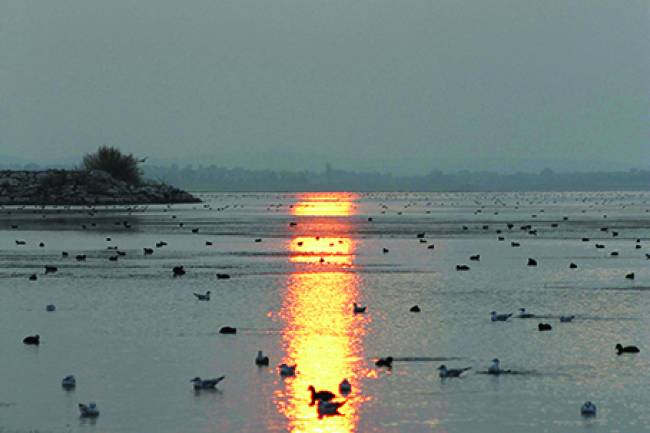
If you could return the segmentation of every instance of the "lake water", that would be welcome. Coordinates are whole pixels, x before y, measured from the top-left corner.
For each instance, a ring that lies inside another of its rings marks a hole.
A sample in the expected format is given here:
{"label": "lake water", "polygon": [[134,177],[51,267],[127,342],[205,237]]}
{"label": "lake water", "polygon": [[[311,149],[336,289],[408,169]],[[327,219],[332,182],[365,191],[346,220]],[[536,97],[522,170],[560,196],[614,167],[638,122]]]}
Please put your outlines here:
{"label": "lake water", "polygon": [[[152,206],[129,209],[0,208],[0,432],[416,432],[650,432],[650,262],[644,255],[650,252],[650,193],[534,193],[202,194],[205,205]],[[344,377],[354,386],[338,416],[319,418],[309,399],[308,386],[335,391]],[[226,375],[217,392],[194,392],[190,378]],[[490,322],[490,311],[515,312],[522,306],[542,318]],[[440,380],[437,367],[443,363],[451,367],[473,367],[462,378]],[[80,419],[77,402],[95,401],[102,414],[95,420]],[[481,374],[496,356],[504,367],[523,374],[495,376]],[[297,377],[282,379],[277,372],[278,363],[297,363]],[[617,356],[613,346],[617,343],[639,345],[641,354]],[[587,399],[599,406],[596,418],[582,418],[578,409]],[[395,358],[392,370],[374,367],[375,358],[391,355]],[[258,368],[253,362],[258,349],[272,359],[269,368]],[[66,392],[59,383],[68,374],[76,375],[77,389]],[[39,347],[22,345],[22,338],[33,333],[42,336]],[[369,306],[366,314],[352,315],[353,301]],[[174,279],[171,268],[182,264],[188,274]],[[237,327],[237,335],[219,335],[221,326]],[[213,294],[209,302],[197,301],[192,292]],[[111,262],[112,245],[127,253]],[[559,315],[576,314],[573,323],[560,323]],[[551,323],[553,331],[538,332],[538,322]],[[44,275],[45,264],[59,267],[56,273]],[[470,271],[455,271],[458,264],[470,265]],[[231,279],[216,279],[216,273],[230,273]],[[143,256],[143,247],[154,248],[153,255]],[[87,254],[86,262],[74,260],[76,254]],[[527,266],[528,257],[538,260],[537,267]],[[50,302],[57,306],[56,312],[44,311]],[[536,234],[520,229],[529,223]],[[417,303],[421,313],[408,312]],[[479,262],[468,258],[480,253]]]}

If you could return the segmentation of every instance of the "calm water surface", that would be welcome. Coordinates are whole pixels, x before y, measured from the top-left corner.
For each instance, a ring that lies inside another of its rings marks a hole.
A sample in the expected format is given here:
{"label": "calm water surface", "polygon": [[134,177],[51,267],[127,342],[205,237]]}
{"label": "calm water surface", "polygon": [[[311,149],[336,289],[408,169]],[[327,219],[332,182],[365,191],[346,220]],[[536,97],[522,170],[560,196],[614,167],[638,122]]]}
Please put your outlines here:
{"label": "calm water surface", "polygon": [[[650,193],[600,193],[454,194],[450,193],[330,194],[203,194],[204,205],[155,206],[126,209],[2,208],[0,214],[0,432],[292,432],[296,433],[407,432],[650,432],[650,320],[650,259]],[[335,391],[344,377],[354,386],[339,416],[319,418],[309,399],[308,386]],[[489,311],[514,312],[522,306],[543,317],[490,323]],[[190,378],[225,376],[217,391],[194,393]],[[77,402],[96,401],[102,414],[95,420],[79,419]],[[496,356],[504,367],[524,373],[497,377],[480,374]],[[440,379],[436,368],[440,365],[474,368],[460,379]],[[578,410],[585,400],[593,400],[599,409],[597,418],[583,419]],[[278,363],[297,364],[297,377],[282,379],[277,373]],[[641,354],[616,356],[615,343],[639,345]],[[258,369],[253,362],[258,349],[270,355],[271,367]],[[66,393],[59,384],[68,373],[77,376],[77,389]],[[395,358],[393,370],[375,368],[374,359],[390,355]],[[40,333],[40,347],[22,345],[23,336]],[[367,314],[352,315],[352,302],[369,305]],[[212,291],[211,302],[198,302],[191,293]],[[127,253],[116,262],[108,260],[114,246]],[[174,279],[170,268],[182,264],[188,274]],[[237,326],[238,335],[219,335],[221,326]],[[552,332],[537,332],[539,321],[551,323]],[[574,323],[559,323],[562,314],[576,314]],[[44,264],[58,266],[58,273],[44,275]],[[456,272],[457,264],[469,264],[470,272]],[[216,273],[229,273],[233,278],[218,281]],[[143,256],[143,247],[154,247],[154,255]],[[75,254],[87,254],[86,262],[75,261]],[[537,259],[537,267],[527,267],[528,257]],[[56,312],[44,311],[49,303],[57,304]],[[418,314],[408,312],[417,303],[423,311]],[[520,228],[529,223],[538,234]],[[480,262],[468,260],[472,254],[480,254]],[[169,244],[155,249],[158,240]]]}

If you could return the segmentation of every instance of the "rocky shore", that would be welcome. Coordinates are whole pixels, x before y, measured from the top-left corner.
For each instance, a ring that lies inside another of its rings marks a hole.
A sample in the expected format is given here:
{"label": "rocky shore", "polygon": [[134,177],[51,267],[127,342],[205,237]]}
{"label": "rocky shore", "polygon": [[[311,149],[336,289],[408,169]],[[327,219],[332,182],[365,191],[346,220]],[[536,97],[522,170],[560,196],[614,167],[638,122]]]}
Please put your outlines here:
{"label": "rocky shore", "polygon": [[187,192],[166,184],[151,182],[146,182],[136,185],[131,185],[115,179],[108,173],[98,170],[87,171],[79,170],[12,171],[3,169],[0,173],[0,205],[97,205],[190,203],[201,202],[198,198]]}

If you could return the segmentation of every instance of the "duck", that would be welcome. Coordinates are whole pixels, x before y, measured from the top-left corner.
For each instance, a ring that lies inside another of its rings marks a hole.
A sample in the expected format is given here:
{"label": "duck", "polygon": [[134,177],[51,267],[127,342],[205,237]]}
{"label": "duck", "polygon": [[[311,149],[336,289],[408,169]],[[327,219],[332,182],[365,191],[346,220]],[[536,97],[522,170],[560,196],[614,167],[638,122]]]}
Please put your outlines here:
{"label": "duck", "polygon": [[217,273],[216,275],[217,279],[229,279],[232,277],[228,274],[224,273]]}
{"label": "duck", "polygon": [[560,316],[560,322],[565,323],[567,323],[572,322],[575,317],[575,315],[571,315],[567,316]]}
{"label": "duck", "polygon": [[36,335],[30,336],[28,336],[23,339],[23,343],[27,345],[39,345],[40,343],[40,337],[37,333]]}
{"label": "duck", "polygon": [[44,266],[45,272],[45,274],[52,273],[54,273],[58,271],[58,269],[56,266],[46,265]]}
{"label": "duck", "polygon": [[528,260],[527,265],[530,266],[537,266],[537,262],[536,260],[532,258],[528,258]]}
{"label": "duck", "polygon": [[581,415],[586,416],[596,416],[597,409],[595,405],[590,401],[586,401],[581,407],[580,411]]}
{"label": "duck", "polygon": [[345,401],[341,402],[325,401],[319,400],[317,408],[319,416],[320,418],[324,415],[335,415],[339,414],[338,409],[345,404]]}
{"label": "duck", "polygon": [[352,385],[351,384],[346,377],[339,385],[339,391],[341,395],[346,396],[350,393],[352,389]]}
{"label": "duck", "polygon": [[520,318],[533,318],[536,316],[533,314],[528,312],[526,308],[520,308],[519,310],[520,312],[517,317]]}
{"label": "duck", "polygon": [[569,268],[572,269],[576,269],[578,267],[576,263],[572,262],[569,264]]}
{"label": "duck", "polygon": [[143,248],[143,251],[145,256],[148,255],[152,255],[154,252],[155,251],[151,248]]}
{"label": "duck", "polygon": [[29,280],[32,281],[36,281],[38,278],[39,277],[35,274],[31,274],[29,277]]}
{"label": "duck", "polygon": [[225,327],[220,328],[219,333],[222,334],[235,334],[237,333],[237,329],[233,327],[227,326],[223,326]]}
{"label": "duck", "polygon": [[489,314],[491,314],[491,320],[492,322],[497,321],[507,321],[512,315],[512,313],[507,313],[499,314],[498,315],[496,311],[493,311]]}
{"label": "duck", "polygon": [[638,347],[636,346],[622,346],[621,344],[617,344],[615,347],[616,351],[617,351],[617,355],[620,355],[624,353],[639,353],[640,351]]}
{"label": "duck", "polygon": [[513,242],[515,241],[511,242],[511,246],[514,247],[520,247],[520,243],[518,242]]}
{"label": "duck", "polygon": [[91,402],[87,405],[83,404],[84,403],[79,403],[78,405],[80,412],[80,416],[86,418],[94,418],[99,416],[99,411],[97,408],[96,404],[97,403]]}
{"label": "duck", "polygon": [[480,256],[481,255],[478,254],[470,256],[469,260],[474,261],[480,261]]}
{"label": "duck", "polygon": [[635,277],[635,276],[634,272],[630,273],[629,273],[625,275],[625,279],[629,279],[633,280]]}
{"label": "duck", "polygon": [[205,294],[193,293],[197,300],[204,301],[209,301],[210,299],[210,291],[206,291],[206,293]]}
{"label": "duck", "polygon": [[337,396],[333,393],[326,390],[316,391],[314,385],[310,385],[307,389],[311,394],[311,400],[310,405],[313,405],[317,401],[330,401]]}
{"label": "duck", "polygon": [[279,366],[279,372],[280,376],[285,377],[290,377],[295,376],[296,372],[296,365],[289,365],[285,363],[284,363]]}
{"label": "duck", "polygon": [[268,366],[269,364],[269,357],[264,355],[262,351],[260,350],[259,349],[257,355],[255,359],[255,364],[258,366]]}
{"label": "duck", "polygon": [[415,305],[411,307],[409,311],[414,313],[418,313],[422,311],[421,310],[419,306],[417,305]]}
{"label": "duck", "polygon": [[367,305],[365,306],[358,305],[355,301],[355,303],[353,303],[353,313],[356,314],[361,314],[365,313],[367,309]]}
{"label": "duck", "polygon": [[389,249],[387,248],[382,248],[382,253],[385,254],[389,253]]}
{"label": "duck", "polygon": [[174,266],[172,270],[173,272],[174,277],[185,275],[186,273],[183,266]]}
{"label": "duck", "polygon": [[87,255],[83,254],[78,254],[80,255],[76,255],[75,258],[78,261],[86,261]]}
{"label": "duck", "polygon": [[539,323],[538,326],[538,330],[541,331],[550,331],[552,330],[552,326],[550,324],[546,323]]}
{"label": "duck", "polygon": [[46,307],[46,311],[49,312],[54,312],[56,310],[56,306],[53,304],[48,304]]}
{"label": "duck", "polygon": [[462,373],[471,369],[471,367],[460,368],[448,369],[443,363],[438,369],[440,378],[451,378],[460,377]]}
{"label": "duck", "polygon": [[469,271],[470,269],[471,268],[467,265],[463,265],[465,264],[461,265],[456,265],[456,270],[459,271]]}
{"label": "duck", "polygon": [[192,382],[195,390],[208,389],[215,389],[217,384],[221,382],[225,377],[224,375],[220,377],[211,379],[206,379],[204,380],[199,377],[194,378],[189,382]]}
{"label": "duck", "polygon": [[76,388],[76,380],[74,376],[73,375],[69,375],[64,377],[61,383],[61,386],[66,389]]}
{"label": "duck", "polygon": [[383,367],[392,368],[393,359],[392,355],[384,358],[379,358],[376,362],[375,360],[375,365],[378,367]]}

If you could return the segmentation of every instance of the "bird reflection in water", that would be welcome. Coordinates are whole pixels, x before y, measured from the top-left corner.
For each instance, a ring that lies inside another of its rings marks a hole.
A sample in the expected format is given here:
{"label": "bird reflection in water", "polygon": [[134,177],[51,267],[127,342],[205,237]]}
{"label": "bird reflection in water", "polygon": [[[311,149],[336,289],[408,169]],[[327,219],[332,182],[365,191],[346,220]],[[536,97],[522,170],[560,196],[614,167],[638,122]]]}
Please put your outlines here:
{"label": "bird reflection in water", "polygon": [[[297,433],[316,432],[355,432],[357,428],[361,406],[368,399],[363,393],[361,380],[368,372],[363,356],[363,339],[371,315],[352,315],[352,303],[359,300],[359,277],[354,271],[354,259],[355,241],[350,235],[353,229],[352,223],[346,218],[353,214],[355,197],[349,194],[301,195],[300,200],[292,209],[295,216],[301,216],[297,228],[300,233],[289,241],[290,260],[295,269],[288,278],[281,315],[284,324],[283,335],[284,362],[297,365],[296,377],[284,380],[284,386],[274,395],[277,408],[287,419],[289,431]],[[330,390],[338,395],[333,401],[346,403],[337,411],[340,415],[319,417],[318,405],[311,405],[310,385],[317,390]],[[352,392],[345,397],[339,395],[339,385],[345,378],[352,383]]]}

